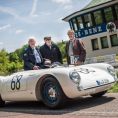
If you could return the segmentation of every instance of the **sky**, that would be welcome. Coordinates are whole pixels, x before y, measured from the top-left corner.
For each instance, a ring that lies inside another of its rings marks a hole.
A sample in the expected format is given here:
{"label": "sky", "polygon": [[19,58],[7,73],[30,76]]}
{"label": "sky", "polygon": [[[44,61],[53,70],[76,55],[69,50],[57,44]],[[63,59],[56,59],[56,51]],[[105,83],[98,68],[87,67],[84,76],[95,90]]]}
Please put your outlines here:
{"label": "sky", "polygon": [[62,19],[67,16],[74,12],[79,10],[86,6],[91,0],[0,0],[0,50],[4,48],[5,49],[9,52],[12,52],[19,48],[20,48],[25,44],[27,44],[28,38],[31,37],[35,37],[37,42],[37,45],[42,45],[44,42],[43,38],[46,36],[51,36],[53,41],[56,43],[57,42],[68,40],[67,33],[68,29],[70,29],[68,22],[63,21]]}

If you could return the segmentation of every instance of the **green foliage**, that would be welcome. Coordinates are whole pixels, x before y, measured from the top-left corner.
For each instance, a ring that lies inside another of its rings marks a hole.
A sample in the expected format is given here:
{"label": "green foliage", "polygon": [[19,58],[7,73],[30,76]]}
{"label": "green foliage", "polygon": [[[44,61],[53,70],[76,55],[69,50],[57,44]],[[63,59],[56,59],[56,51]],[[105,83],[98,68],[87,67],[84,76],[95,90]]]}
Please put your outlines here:
{"label": "green foliage", "polygon": [[9,56],[9,61],[11,62],[15,62],[19,61],[19,58],[16,52],[12,53],[10,53]]}
{"label": "green foliage", "polygon": [[118,82],[108,91],[113,93],[114,91],[114,93],[117,92],[118,92]]}
{"label": "green foliage", "polygon": [[[115,92],[113,93],[118,92],[118,82],[108,91],[111,92]],[[118,76],[118,71],[117,73],[117,78]]]}
{"label": "green foliage", "polygon": [[24,49],[25,47],[26,49],[26,45],[24,46],[20,49],[18,49],[14,52],[10,53],[6,52],[4,49],[0,51],[0,75],[7,75],[18,71],[22,69],[23,67],[23,62],[21,56]]}
{"label": "green foliage", "polygon": [[0,75],[4,75],[4,74],[8,73],[7,68],[6,70],[8,63],[9,65],[9,59],[8,54],[4,49],[0,51]]}
{"label": "green foliage", "polygon": [[118,60],[118,55],[117,53],[116,60]]}
{"label": "green foliage", "polygon": [[66,44],[66,43],[62,41],[62,42],[57,43],[58,46],[62,54],[63,60],[66,56],[65,48]]}
{"label": "green foliage", "polygon": [[67,63],[66,54],[65,50],[66,42],[62,42],[64,41],[57,43],[57,45],[59,48],[61,52],[63,60],[63,63]]}

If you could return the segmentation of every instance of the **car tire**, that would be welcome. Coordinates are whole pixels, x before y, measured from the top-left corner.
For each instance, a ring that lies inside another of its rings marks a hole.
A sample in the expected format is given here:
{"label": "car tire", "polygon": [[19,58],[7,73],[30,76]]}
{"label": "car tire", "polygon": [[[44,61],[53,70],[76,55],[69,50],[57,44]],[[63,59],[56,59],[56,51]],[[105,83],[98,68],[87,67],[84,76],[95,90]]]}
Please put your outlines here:
{"label": "car tire", "polygon": [[0,96],[0,107],[4,107],[5,105],[5,101],[2,100]]}
{"label": "car tire", "polygon": [[42,100],[44,104],[50,108],[53,108],[51,109],[56,108],[61,108],[64,104],[65,102],[66,104],[66,97],[58,81],[53,77],[48,77],[44,79],[41,84],[40,89]]}
{"label": "car tire", "polygon": [[92,97],[100,97],[104,95],[107,91],[103,91],[95,94],[91,94]]}

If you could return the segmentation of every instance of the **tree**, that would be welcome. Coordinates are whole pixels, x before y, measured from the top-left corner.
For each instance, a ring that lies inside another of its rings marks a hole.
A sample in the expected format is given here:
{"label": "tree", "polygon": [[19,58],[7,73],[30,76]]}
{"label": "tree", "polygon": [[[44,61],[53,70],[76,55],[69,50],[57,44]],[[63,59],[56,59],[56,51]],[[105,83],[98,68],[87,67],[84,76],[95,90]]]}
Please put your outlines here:
{"label": "tree", "polygon": [[57,44],[62,54],[63,60],[66,56],[65,48],[66,44],[65,42],[64,42],[58,42]]}
{"label": "tree", "polygon": [[19,71],[23,68],[23,65],[22,54],[25,49],[26,47],[27,49],[27,45],[24,45],[22,48],[18,49],[11,53],[6,52],[5,48],[4,50],[3,48],[0,52],[0,75],[6,75]]}
{"label": "tree", "polygon": [[0,52],[0,75],[3,75],[8,74],[7,67],[9,63],[9,59],[8,54],[5,50],[6,49],[2,49]]}
{"label": "tree", "polygon": [[18,54],[15,52],[14,53],[10,53],[9,56],[9,61],[12,62],[18,62],[19,60]]}

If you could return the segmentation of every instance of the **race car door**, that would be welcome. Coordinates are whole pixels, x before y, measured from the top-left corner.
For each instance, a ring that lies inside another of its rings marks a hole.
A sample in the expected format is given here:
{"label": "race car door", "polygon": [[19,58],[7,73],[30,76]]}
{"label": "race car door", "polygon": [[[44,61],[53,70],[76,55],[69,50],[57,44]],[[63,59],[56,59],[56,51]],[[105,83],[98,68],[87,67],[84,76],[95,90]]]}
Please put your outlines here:
{"label": "race car door", "polygon": [[2,91],[2,98],[6,100],[14,101],[15,99],[15,101],[19,100],[23,100],[24,99],[24,95],[27,89],[27,75],[23,75],[22,73],[16,73],[12,75],[7,77],[7,78],[4,79],[2,87],[3,88]]}

